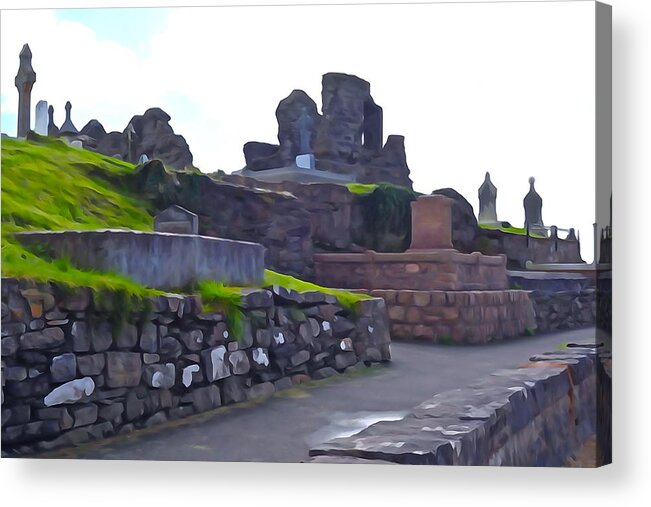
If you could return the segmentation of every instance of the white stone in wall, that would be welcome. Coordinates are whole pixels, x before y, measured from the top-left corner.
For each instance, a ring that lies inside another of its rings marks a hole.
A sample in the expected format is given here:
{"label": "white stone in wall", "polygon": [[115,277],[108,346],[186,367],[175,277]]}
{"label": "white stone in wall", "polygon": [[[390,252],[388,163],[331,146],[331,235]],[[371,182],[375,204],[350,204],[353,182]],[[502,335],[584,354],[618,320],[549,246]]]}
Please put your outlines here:
{"label": "white stone in wall", "polygon": [[151,383],[152,387],[157,388],[170,388],[174,385],[176,372],[175,369],[175,365],[172,363],[166,363],[162,368],[154,372],[152,376]]}
{"label": "white stone in wall", "polygon": [[283,333],[281,332],[277,332],[279,333],[274,333],[274,339],[276,343],[276,344],[280,345],[285,343],[285,339]]}
{"label": "white stone in wall", "polygon": [[331,326],[329,322],[327,321],[323,321],[322,326],[323,330],[327,332],[328,331],[331,329]]}
{"label": "white stone in wall", "polygon": [[84,378],[72,380],[52,390],[44,399],[44,404],[47,406],[52,406],[67,403],[73,403],[80,400],[85,396],[90,396],[93,392],[95,388],[95,384],[91,377],[84,377]]}
{"label": "white stone in wall", "polygon": [[252,354],[253,359],[257,364],[267,366],[269,365],[269,359],[264,349],[262,348],[254,348]]}
{"label": "white stone in wall", "polygon": [[183,369],[182,378],[183,385],[187,388],[192,384],[192,374],[199,371],[200,369],[199,365],[193,364],[188,366]]}
{"label": "white stone in wall", "polygon": [[353,349],[353,343],[351,339],[349,338],[344,338],[340,343],[340,347],[342,351],[352,351]]}
{"label": "white stone in wall", "polygon": [[225,361],[226,347],[221,345],[202,353],[207,380],[211,382],[230,376],[230,370]]}

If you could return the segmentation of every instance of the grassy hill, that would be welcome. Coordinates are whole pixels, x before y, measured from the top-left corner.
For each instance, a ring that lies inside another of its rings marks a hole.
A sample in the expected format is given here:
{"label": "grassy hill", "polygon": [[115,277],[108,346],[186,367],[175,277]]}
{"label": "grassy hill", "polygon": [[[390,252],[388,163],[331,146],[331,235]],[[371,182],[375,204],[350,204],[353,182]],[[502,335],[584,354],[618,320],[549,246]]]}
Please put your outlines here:
{"label": "grassy hill", "polygon": [[[10,233],[26,230],[47,230],[117,228],[153,230],[153,207],[150,202],[135,194],[129,187],[130,177],[135,169],[134,165],[89,151],[71,147],[59,140],[35,135],[35,142],[3,138],[1,142],[1,166],[2,276],[53,282],[70,287],[90,287],[96,290],[125,293],[133,297],[143,297],[161,292],[137,284],[126,277],[118,274],[78,269],[65,259],[50,259],[26,249],[12,237]],[[342,304],[349,306],[366,296],[321,287],[267,270],[265,285],[279,285],[299,291],[320,290],[336,295]],[[207,301],[226,301],[233,305],[241,288],[227,287],[208,280],[198,286]]]}
{"label": "grassy hill", "polygon": [[9,139],[1,139],[1,154],[2,275],[41,281],[52,281],[71,286],[88,286],[100,289],[122,289],[135,294],[149,294],[150,291],[117,274],[92,272],[76,269],[64,260],[53,260],[42,258],[27,250],[11,237],[11,233],[24,230],[44,230],[115,228],[152,229],[153,220],[148,211],[148,203],[129,193],[122,183],[125,176],[134,170],[133,165],[89,151],[73,148],[58,140],[39,138],[37,142]]}

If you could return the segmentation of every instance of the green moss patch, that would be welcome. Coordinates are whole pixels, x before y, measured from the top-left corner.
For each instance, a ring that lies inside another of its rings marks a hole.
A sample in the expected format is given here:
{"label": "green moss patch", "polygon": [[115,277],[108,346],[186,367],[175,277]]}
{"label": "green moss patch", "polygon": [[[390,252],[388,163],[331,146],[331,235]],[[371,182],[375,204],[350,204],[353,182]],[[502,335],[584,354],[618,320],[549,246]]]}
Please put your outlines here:
{"label": "green moss patch", "polygon": [[319,291],[336,297],[339,303],[343,306],[350,309],[357,303],[362,300],[371,299],[368,295],[350,292],[340,289],[336,289],[324,287],[308,282],[303,281],[294,277],[269,270],[265,270],[265,286],[271,286],[275,285],[299,292]]}

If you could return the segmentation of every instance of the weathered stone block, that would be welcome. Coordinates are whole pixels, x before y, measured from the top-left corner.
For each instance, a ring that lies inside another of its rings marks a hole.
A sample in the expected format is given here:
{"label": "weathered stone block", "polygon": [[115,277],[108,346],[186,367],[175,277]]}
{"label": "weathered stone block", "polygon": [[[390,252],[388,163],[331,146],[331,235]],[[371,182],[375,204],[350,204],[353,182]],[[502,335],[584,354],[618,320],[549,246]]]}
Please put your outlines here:
{"label": "weathered stone block", "polygon": [[139,384],[142,373],[142,363],[140,354],[131,352],[106,352],[106,380],[107,386],[112,388],[125,387],[134,387]]}
{"label": "weathered stone block", "polygon": [[156,365],[148,365],[144,367],[144,377],[145,381],[150,387],[158,389],[169,389],[173,387],[175,383],[175,378],[176,372],[174,363],[168,363],[164,365],[154,364]]}
{"label": "weathered stone block", "polygon": [[138,332],[136,326],[128,323],[124,323],[116,334],[115,338],[117,347],[121,349],[133,349],[137,345],[138,341]]}
{"label": "weathered stone block", "polygon": [[156,353],[160,351],[161,345],[158,335],[158,331],[156,325],[150,322],[146,322],[142,327],[140,337],[140,349],[144,352],[152,353]]}
{"label": "weathered stone block", "polygon": [[201,350],[204,346],[204,337],[203,332],[199,329],[192,329],[194,330],[180,332],[180,339],[187,349],[191,351],[197,351]]}
{"label": "weathered stone block", "polygon": [[77,357],[77,367],[80,374],[86,376],[97,375],[101,374],[104,368],[105,364],[105,358],[104,354],[93,354],[89,355],[81,355]]}
{"label": "weathered stone block", "polygon": [[247,373],[250,369],[250,364],[247,356],[245,351],[237,351],[229,354],[229,362],[231,365],[233,374],[238,375],[242,375]]}
{"label": "weathered stone block", "polygon": [[98,408],[96,404],[88,404],[79,406],[75,406],[71,408],[72,416],[74,419],[74,427],[86,426],[93,423],[97,421],[98,415]]}
{"label": "weathered stone block", "polygon": [[34,349],[48,349],[57,347],[63,345],[65,342],[65,336],[63,330],[58,327],[51,327],[39,331],[27,332],[20,337],[20,348],[25,350]]}
{"label": "weathered stone block", "polygon": [[65,382],[75,378],[77,369],[77,359],[75,355],[71,353],[66,353],[61,355],[53,357],[50,366],[50,377],[53,382]]}
{"label": "weathered stone block", "polygon": [[206,387],[196,388],[192,393],[192,404],[197,412],[202,412],[221,406],[221,400],[219,388],[215,385],[211,385]]}
{"label": "weathered stone block", "polygon": [[90,349],[90,335],[89,335],[86,322],[82,321],[77,321],[72,324],[71,331],[73,339],[73,351],[78,352],[88,352]]}

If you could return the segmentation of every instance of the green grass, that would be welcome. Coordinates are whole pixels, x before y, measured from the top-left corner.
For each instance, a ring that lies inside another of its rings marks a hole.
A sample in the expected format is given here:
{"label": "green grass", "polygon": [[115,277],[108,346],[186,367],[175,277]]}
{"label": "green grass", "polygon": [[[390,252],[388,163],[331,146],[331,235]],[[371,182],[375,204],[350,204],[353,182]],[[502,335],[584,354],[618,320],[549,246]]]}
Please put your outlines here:
{"label": "green grass", "polygon": [[242,301],[242,293],[243,287],[227,286],[223,284],[212,281],[201,281],[197,287],[197,291],[200,295],[205,308],[211,311],[217,311],[225,315],[230,330],[238,341],[244,334],[244,315],[241,309]]}
{"label": "green grass", "polygon": [[354,293],[340,289],[336,289],[324,287],[308,282],[303,281],[294,277],[269,270],[265,270],[265,286],[271,286],[275,285],[299,292],[317,291],[334,296],[335,296],[340,304],[346,308],[351,309],[360,301],[371,298],[369,295]]}
{"label": "green grass", "polygon": [[372,193],[379,185],[375,184],[349,183],[345,185],[351,193],[359,195],[366,195]]}
{"label": "green grass", "polygon": [[[504,227],[499,225],[491,224],[478,224],[480,228],[487,230],[498,230],[505,233],[520,235],[526,235],[526,229],[519,227]],[[540,238],[544,238],[545,236],[538,234],[539,233],[530,232],[530,237]]]}
{"label": "green grass", "polygon": [[2,226],[1,246],[2,250],[2,275],[42,282],[52,281],[67,287],[87,286],[98,290],[121,291],[140,297],[158,293],[115,273],[103,273],[75,268],[66,260],[52,260],[27,250],[10,235],[14,232],[29,230],[93,229],[100,228],[127,228],[151,230],[152,222],[147,203],[130,194],[128,190],[119,186],[120,178],[133,171],[133,165],[88,151],[70,147],[57,140],[40,138],[38,142],[2,138],[1,214]]}

